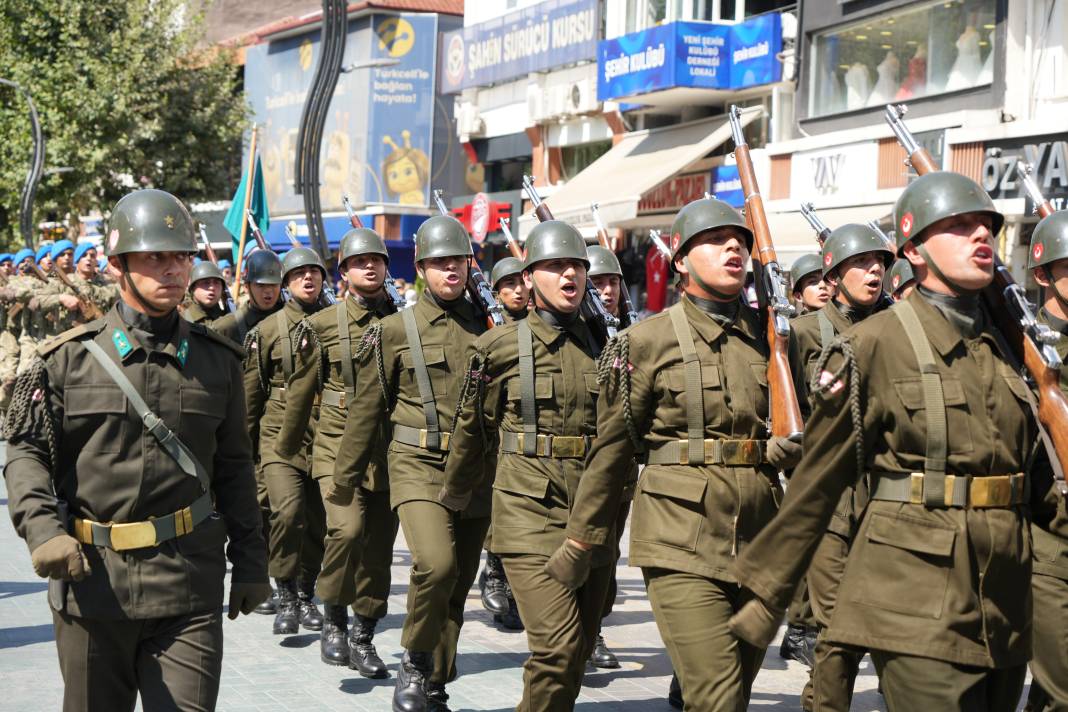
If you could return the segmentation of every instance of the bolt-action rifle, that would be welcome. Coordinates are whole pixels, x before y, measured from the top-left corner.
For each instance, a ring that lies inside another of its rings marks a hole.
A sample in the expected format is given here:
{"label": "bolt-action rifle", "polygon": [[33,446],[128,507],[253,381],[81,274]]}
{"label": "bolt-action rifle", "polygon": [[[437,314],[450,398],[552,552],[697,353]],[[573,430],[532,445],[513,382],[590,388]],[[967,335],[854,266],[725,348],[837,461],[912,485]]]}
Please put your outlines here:
{"label": "bolt-action rifle", "polygon": [[[212,264],[218,266],[218,261],[217,256],[207,236],[206,229],[202,222],[199,226],[199,234],[205,250],[205,255]],[[223,283],[223,293],[227,303],[230,313],[236,312],[236,306],[228,286],[224,278]]]}
{"label": "bolt-action rifle", "polygon": [[735,147],[734,153],[745,198],[745,216],[754,239],[753,259],[759,304],[767,313],[767,338],[769,354],[767,371],[770,401],[770,431],[772,435],[798,440],[803,432],[803,424],[787,354],[790,331],[789,318],[795,310],[786,298],[785,278],[778,263],[749,150],[740,122],[741,110],[732,104],[728,115]]}
{"label": "bolt-action rifle", "polygon": [[[616,336],[619,326],[619,320],[607,311],[599,292],[587,275],[583,303],[592,318],[600,327],[601,342],[605,343]],[[522,179],[524,191],[534,207],[534,211],[540,222],[543,222],[554,219],[548,205],[542,201],[530,177],[525,174]]]}
{"label": "bolt-action rifle", "polygon": [[[396,287],[395,281],[389,272],[387,264],[387,268],[383,287],[388,297],[393,303],[396,309],[399,311],[407,307],[407,302],[399,292]],[[351,224],[353,228],[363,228],[362,222],[352,206],[347,195],[343,195],[342,200]]]}
{"label": "bolt-action rifle", "polygon": [[515,259],[525,260],[525,253],[514,236],[511,232],[508,222],[505,218],[499,218],[499,225],[506,238],[507,244],[510,252]]}
{"label": "bolt-action rifle", "polygon": [[802,202],[800,208],[801,214],[816,233],[817,240],[821,248],[831,233],[830,229],[818,216],[815,212],[812,202]]}
{"label": "bolt-action rifle", "polygon": [[[1037,417],[1052,447],[1051,458],[1056,458],[1062,472],[1068,471],[1068,402],[1059,387],[1061,361],[1053,345],[1060,336],[1037,320],[1023,290],[1014,280],[1009,271],[995,253],[994,281],[983,290],[982,296],[999,330],[1037,388],[1038,394]],[[887,104],[884,117],[907,154],[906,162],[921,176],[939,170],[931,155],[919,145],[903,121],[907,106]],[[1023,172],[1024,184],[1041,215],[1053,213],[1052,206],[1045,200],[1029,175]],[[1057,480],[1062,495],[1068,495],[1068,489],[1062,479]]]}
{"label": "bolt-action rifle", "polygon": [[[472,300],[476,305],[480,305],[486,316],[489,327],[505,325],[505,320],[502,308],[495,298],[490,285],[473,254],[469,259],[467,290]],[[435,189],[433,193],[433,198],[441,215],[451,215],[444,201],[441,189]]]}
{"label": "bolt-action rifle", "polygon": [[[628,288],[625,279],[620,274],[620,302],[621,312],[626,315],[628,325],[635,324],[638,320],[638,315],[632,304]],[[599,212],[599,207],[597,203],[591,203],[591,211],[597,230],[597,236],[600,245],[606,249],[611,250],[610,243],[607,230],[600,217]]]}

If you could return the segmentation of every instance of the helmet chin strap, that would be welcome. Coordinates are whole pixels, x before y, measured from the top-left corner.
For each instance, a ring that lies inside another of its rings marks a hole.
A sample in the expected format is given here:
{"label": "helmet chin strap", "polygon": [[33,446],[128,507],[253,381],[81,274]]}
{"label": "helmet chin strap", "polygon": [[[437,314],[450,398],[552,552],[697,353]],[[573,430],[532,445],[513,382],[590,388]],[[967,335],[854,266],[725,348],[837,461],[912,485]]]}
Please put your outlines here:
{"label": "helmet chin strap", "polygon": [[919,253],[925,260],[928,267],[934,275],[958,294],[962,296],[976,294],[979,290],[966,289],[947,277],[938,266],[936,262],[931,257],[923,244],[917,244],[916,248]]}
{"label": "helmet chin strap", "polygon": [[697,272],[692,266],[687,255],[685,255],[682,260],[683,264],[686,268],[689,275],[699,287],[717,299],[723,301],[730,301],[735,299],[739,296],[727,294],[713,287],[702,279]]}

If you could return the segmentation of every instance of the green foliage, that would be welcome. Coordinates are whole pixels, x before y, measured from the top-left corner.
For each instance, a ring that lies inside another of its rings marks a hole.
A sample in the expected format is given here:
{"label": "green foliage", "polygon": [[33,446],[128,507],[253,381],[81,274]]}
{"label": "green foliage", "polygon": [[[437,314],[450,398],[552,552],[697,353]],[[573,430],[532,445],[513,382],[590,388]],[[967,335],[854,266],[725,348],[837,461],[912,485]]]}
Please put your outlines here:
{"label": "green foliage", "polygon": [[[250,112],[238,84],[239,72],[231,52],[200,48],[202,20],[187,0],[0,0],[0,76],[18,82],[33,95],[46,141],[45,169],[70,166],[73,170],[44,177],[35,202],[35,223],[49,212],[83,214],[94,207],[106,213],[119,198],[134,187],[155,187],[170,191],[187,202],[228,197],[240,175],[240,140]],[[16,240],[19,198],[33,150],[26,102],[11,88],[0,87],[0,239]]]}

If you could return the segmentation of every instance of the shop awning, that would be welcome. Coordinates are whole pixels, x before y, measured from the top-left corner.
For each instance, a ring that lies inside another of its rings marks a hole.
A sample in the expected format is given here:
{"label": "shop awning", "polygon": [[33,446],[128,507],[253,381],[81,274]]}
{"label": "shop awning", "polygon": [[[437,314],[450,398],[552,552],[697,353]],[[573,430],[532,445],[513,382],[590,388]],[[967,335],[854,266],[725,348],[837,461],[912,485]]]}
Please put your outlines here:
{"label": "shop awning", "polygon": [[[636,217],[638,204],[642,195],[704,157],[731,138],[730,127],[726,115],[717,118],[685,123],[670,127],[629,133],[614,147],[545,200],[555,218],[581,227],[594,224],[589,206],[596,201],[603,221],[609,225]],[[743,110],[741,120],[743,127],[764,114],[762,106]],[[520,217],[520,233],[524,237],[537,222],[533,214]]]}

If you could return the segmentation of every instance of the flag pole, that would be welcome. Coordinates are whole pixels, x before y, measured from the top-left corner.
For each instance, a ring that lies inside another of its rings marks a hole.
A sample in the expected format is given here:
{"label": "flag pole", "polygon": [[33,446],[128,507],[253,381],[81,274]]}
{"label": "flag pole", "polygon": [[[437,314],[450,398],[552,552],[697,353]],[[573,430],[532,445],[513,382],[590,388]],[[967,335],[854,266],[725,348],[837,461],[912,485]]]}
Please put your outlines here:
{"label": "flag pole", "polygon": [[241,230],[238,253],[236,261],[237,266],[235,300],[239,299],[241,292],[241,279],[247,229],[247,217],[254,187],[254,176],[256,152],[257,127],[254,122],[251,133],[249,166],[247,172],[246,189],[244,200],[244,207],[241,217]]}

